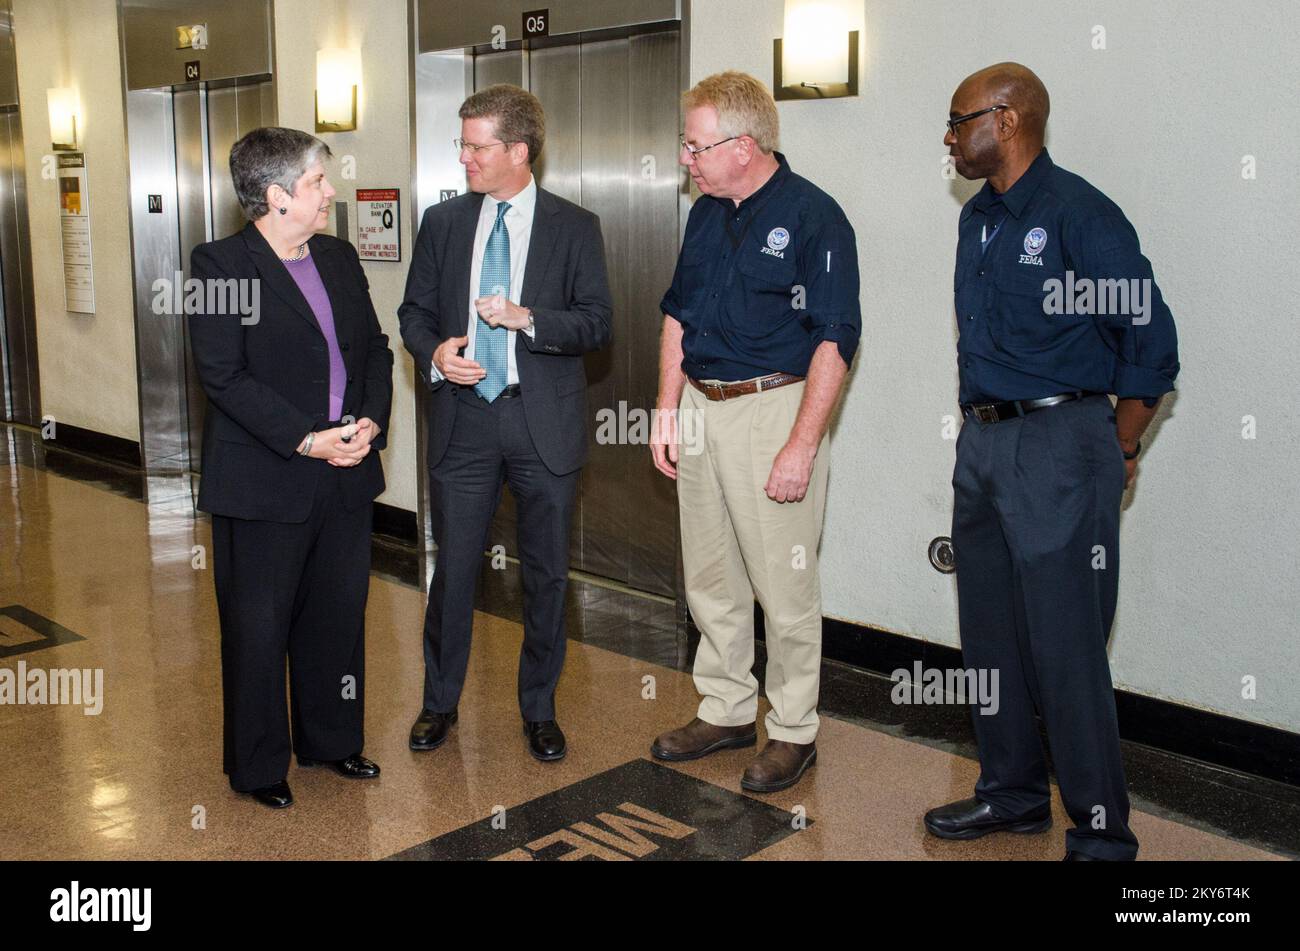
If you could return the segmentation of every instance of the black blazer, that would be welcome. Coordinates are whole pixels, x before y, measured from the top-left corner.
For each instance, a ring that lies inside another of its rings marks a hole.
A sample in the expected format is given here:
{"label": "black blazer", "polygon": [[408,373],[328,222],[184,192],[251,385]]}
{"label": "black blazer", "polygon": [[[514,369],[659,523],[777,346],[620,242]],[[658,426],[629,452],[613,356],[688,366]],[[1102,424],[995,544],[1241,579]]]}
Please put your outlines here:
{"label": "black blazer", "polygon": [[[240,233],[195,247],[191,259],[191,278],[259,280],[257,319],[206,313],[207,302],[187,317],[195,367],[209,402],[203,437],[202,474],[197,508],[217,515],[289,523],[303,522],[309,517],[316,481],[330,463],[297,455],[296,450],[306,433],[339,424],[326,418],[329,407],[329,358],[325,339],[308,304],[288,270],[251,222]],[[347,377],[342,415],[371,419],[382,429],[369,454],[358,466],[341,469],[344,504],[349,509],[372,502],[386,486],[378,451],[385,446],[392,395],[392,355],[370,299],[367,280],[355,249],[348,242],[319,233],[309,239],[309,248],[329,297]]]}
{"label": "black blazer", "polygon": [[[612,306],[599,219],[592,213],[539,187],[520,302],[534,313],[535,338],[517,332],[515,354],[526,421],[536,449],[547,469],[558,475],[578,470],[588,457],[586,383],[583,354],[604,347],[610,339]],[[422,379],[429,385],[432,353],[445,339],[467,334],[473,249],[483,194],[470,193],[430,206],[424,214],[415,245],[399,317],[401,335]],[[433,382],[428,445],[428,466],[434,467],[445,453],[455,415],[456,384],[440,380]]]}

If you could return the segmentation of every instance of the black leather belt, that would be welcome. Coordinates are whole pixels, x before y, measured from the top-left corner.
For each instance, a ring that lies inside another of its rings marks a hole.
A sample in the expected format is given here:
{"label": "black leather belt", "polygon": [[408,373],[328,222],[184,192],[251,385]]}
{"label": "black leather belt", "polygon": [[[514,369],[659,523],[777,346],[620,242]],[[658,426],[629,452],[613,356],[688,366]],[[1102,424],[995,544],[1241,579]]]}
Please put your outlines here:
{"label": "black leather belt", "polygon": [[984,403],[970,403],[960,405],[964,415],[985,423],[994,423],[1024,416],[1031,412],[1090,396],[1099,395],[1089,391],[1076,391],[1038,399]]}
{"label": "black leather belt", "polygon": [[[458,389],[464,398],[484,404],[488,403],[477,391],[473,385],[458,386]],[[520,396],[520,384],[512,384],[507,386],[502,390],[497,399],[508,399]]]}

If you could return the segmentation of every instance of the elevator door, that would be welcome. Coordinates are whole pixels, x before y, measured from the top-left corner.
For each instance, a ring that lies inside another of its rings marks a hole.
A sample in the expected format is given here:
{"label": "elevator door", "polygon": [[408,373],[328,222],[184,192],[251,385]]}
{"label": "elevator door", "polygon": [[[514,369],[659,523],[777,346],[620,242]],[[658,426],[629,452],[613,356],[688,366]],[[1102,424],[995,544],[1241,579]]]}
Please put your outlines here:
{"label": "elevator door", "polygon": [[[271,89],[269,80],[262,83],[178,91],[173,94],[181,265],[184,275],[189,278],[190,255],[195,245],[229,236],[242,228],[245,221],[229,174],[229,155],[232,145],[247,132],[264,124],[262,106]],[[198,379],[185,324],[185,393],[190,470],[199,472],[206,398]]]}
{"label": "elevator door", "polygon": [[[582,472],[571,546],[571,567],[646,591],[674,597],[678,531],[674,483],[654,471],[648,446],[649,416],[657,391],[661,297],[671,281],[677,253],[679,196],[683,181],[675,159],[679,117],[679,35],[676,29],[530,50],[480,54],[474,60],[475,89],[498,81],[525,85],[540,98],[546,114],[546,141],[534,170],[540,186],[599,215],[613,300],[612,341],[606,349],[587,356],[590,460]],[[515,508],[506,490],[491,532],[491,543],[515,553]]]}
{"label": "elevator door", "polygon": [[199,471],[206,400],[194,368],[186,323],[178,313],[158,313],[152,287],[157,278],[188,280],[191,252],[196,245],[229,236],[245,223],[229,176],[229,151],[234,142],[251,129],[274,122],[273,88],[269,79],[128,92],[134,254],[137,289],[137,343],[140,372],[142,448],[149,471]]}
{"label": "elevator door", "polygon": [[0,107],[0,419],[34,425],[39,425],[39,384],[36,353],[31,261],[26,212],[26,197],[21,122],[16,107]]}

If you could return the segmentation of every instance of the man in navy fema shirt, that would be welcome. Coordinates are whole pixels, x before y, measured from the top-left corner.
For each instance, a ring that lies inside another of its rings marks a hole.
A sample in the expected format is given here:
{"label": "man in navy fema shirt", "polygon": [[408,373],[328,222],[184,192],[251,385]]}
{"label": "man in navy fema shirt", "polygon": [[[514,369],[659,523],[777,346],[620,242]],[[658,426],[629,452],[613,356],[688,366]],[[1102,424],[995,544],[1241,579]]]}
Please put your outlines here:
{"label": "man in navy fema shirt", "polygon": [[704,79],[684,96],[685,127],[679,159],[701,193],[690,214],[672,284],[660,304],[664,314],[653,455],[657,469],[677,482],[685,587],[691,613],[702,634],[692,673],[702,701],[691,723],[658,736],[651,753],[664,761],[692,760],[725,749],[755,746],[758,685],[753,675],[755,598],[765,611],[767,743],[741,776],[742,788],[766,794],[795,784],[815,762],[822,623],[817,554],[825,504],[830,449],[827,427],[860,336],[859,282],[854,231],[834,199],[791,170],[778,145],[779,120],[773,97],[757,78],[730,70]]}
{"label": "man in navy fema shirt", "polygon": [[958,174],[987,182],[961,211],[954,286],[961,406],[965,419],[956,448],[953,531],[963,659],[968,668],[999,672],[999,704],[995,712],[972,709],[982,771],[972,798],[933,809],[924,817],[928,831],[943,838],[971,839],[993,831],[1038,832],[1051,826],[1050,785],[1034,711],[1042,716],[1064,805],[1074,826],[1066,832],[1066,860],[1129,860],[1136,857],[1106,647],[1117,601],[1120,498],[1135,472],[1143,433],[1179,371],[1175,327],[1131,224],[1112,201],[1080,177],[1055,166],[1042,144],[1050,105],[1047,91],[1033,71],[1005,62],[968,76],[953,96],[945,141]]}

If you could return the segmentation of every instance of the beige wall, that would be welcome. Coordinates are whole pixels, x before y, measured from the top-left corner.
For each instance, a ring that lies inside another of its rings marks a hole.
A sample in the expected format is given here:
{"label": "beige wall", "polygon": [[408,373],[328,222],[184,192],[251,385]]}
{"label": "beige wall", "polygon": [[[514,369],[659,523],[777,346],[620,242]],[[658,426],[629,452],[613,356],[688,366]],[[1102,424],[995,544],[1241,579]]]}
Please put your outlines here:
{"label": "beige wall", "polygon": [[[417,505],[417,477],[423,469],[415,463],[414,367],[401,342],[396,314],[411,256],[409,111],[406,3],[397,0],[275,0],[275,60],[279,124],[313,132],[316,50],[333,47],[360,48],[362,56],[362,84],[358,91],[358,129],[354,132],[320,134],[334,153],[329,181],[349,203],[350,241],[356,242],[356,188],[395,187],[401,189],[402,262],[365,262],[372,300],[395,355],[393,408],[389,426],[389,439],[383,458],[388,487],[380,502],[414,512]],[[355,169],[355,178],[342,177],[350,169]]]}
{"label": "beige wall", "polygon": [[[43,413],[64,423],[133,440],[140,439],[128,216],[127,163],[115,0],[13,0],[17,67],[26,156],[26,177],[33,263],[36,328]],[[49,174],[51,150],[46,89],[63,86],[78,88],[82,105],[81,144],[86,153],[96,314],[70,314],[65,310],[57,183]]]}
{"label": "beige wall", "polygon": [[[1039,72],[1053,96],[1048,145],[1056,162],[1090,180],[1118,203],[1134,223],[1178,324],[1183,369],[1176,398],[1166,402],[1123,515],[1120,606],[1109,650],[1116,683],[1129,690],[1300,731],[1300,592],[1297,553],[1300,500],[1295,464],[1300,428],[1294,248],[1300,245],[1300,183],[1292,165],[1300,147],[1294,100],[1300,77],[1292,38],[1300,34],[1300,7],[1288,0],[1262,0],[1234,7],[1203,0],[1052,2],[1026,7],[983,0],[827,0],[840,3],[863,28],[862,92],[856,99],[779,103],[784,151],[795,169],[839,200],[857,231],[862,280],[863,343],[836,428],[822,560],[825,613],[942,643],[958,644],[953,579],[936,573],[925,560],[928,539],[950,532],[954,443],[943,435],[943,416],[957,412],[952,281],[958,210],[974,186],[942,177],[944,121],[954,85],[982,65],[1013,58]],[[783,31],[783,0],[711,0],[692,4],[691,78],[737,67],[772,81],[772,39]],[[1258,439],[1241,438],[1245,415],[1257,418]],[[1256,157],[1258,178],[1241,177],[1245,155]],[[1257,680],[1256,698],[1243,697],[1243,677]],[[1106,49],[1092,48],[1097,26],[1105,28]]]}

